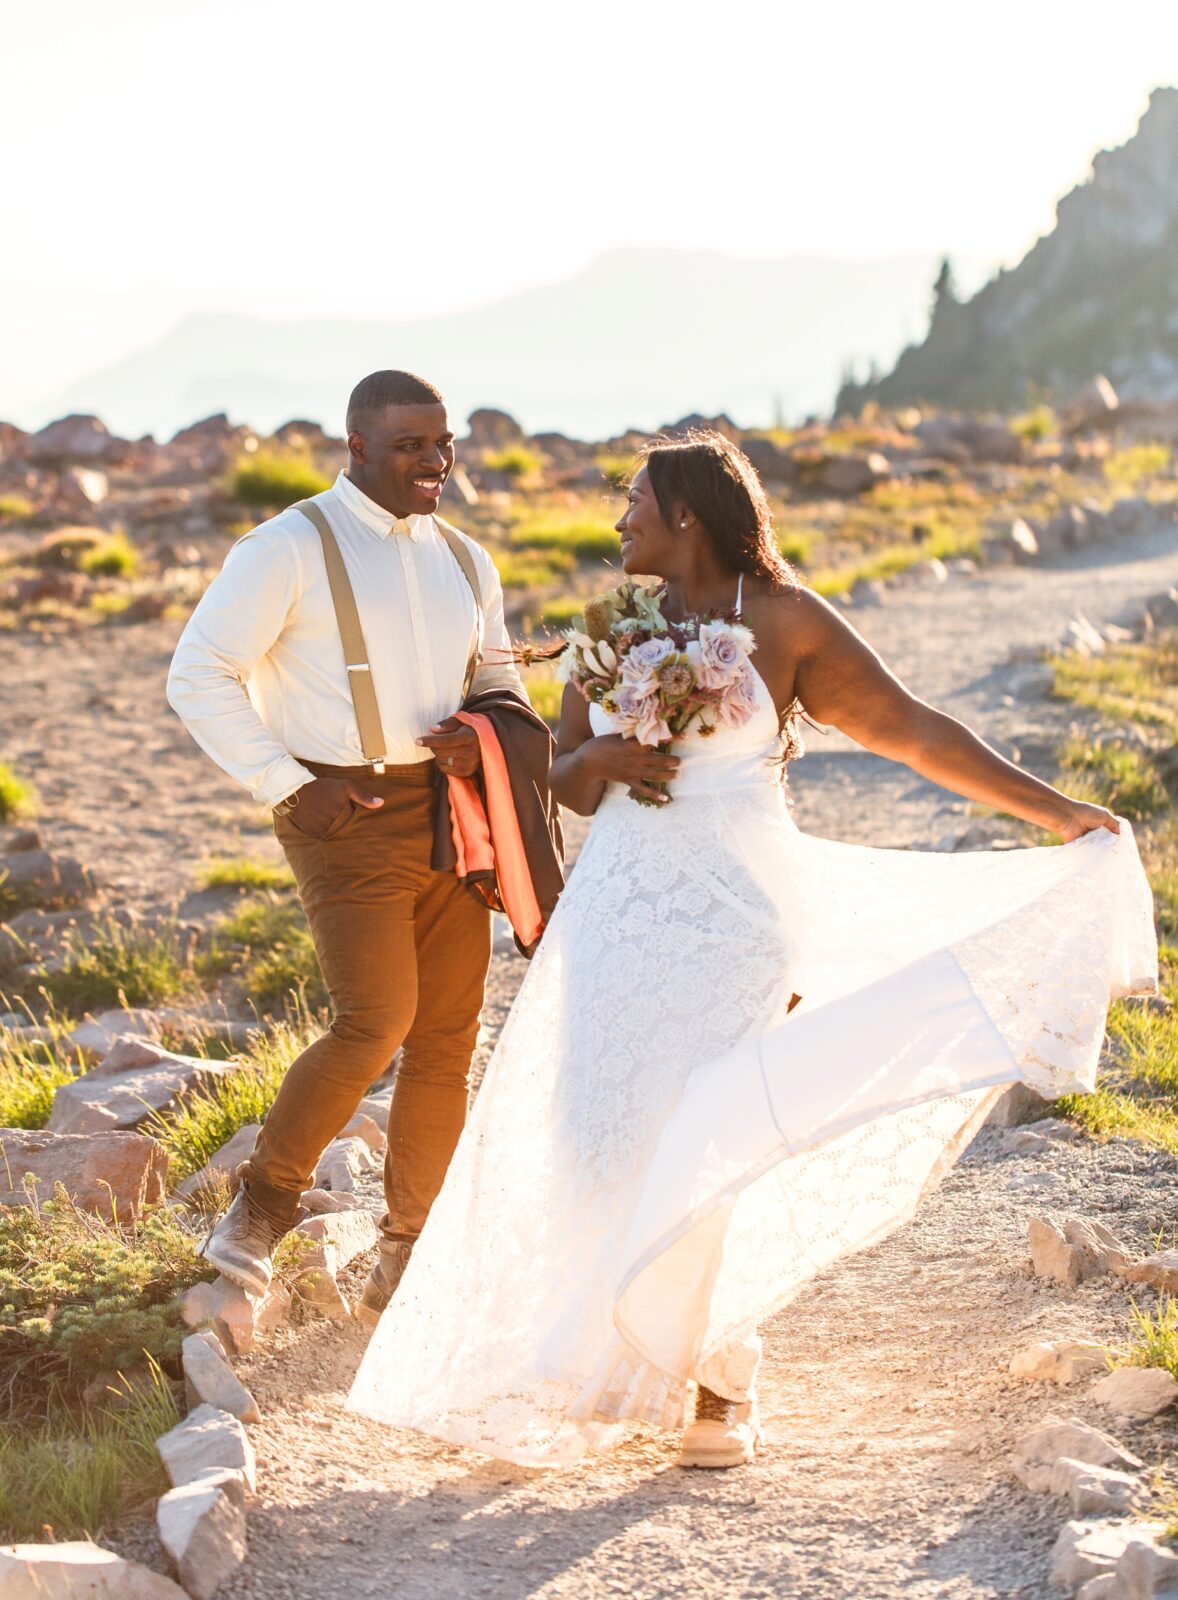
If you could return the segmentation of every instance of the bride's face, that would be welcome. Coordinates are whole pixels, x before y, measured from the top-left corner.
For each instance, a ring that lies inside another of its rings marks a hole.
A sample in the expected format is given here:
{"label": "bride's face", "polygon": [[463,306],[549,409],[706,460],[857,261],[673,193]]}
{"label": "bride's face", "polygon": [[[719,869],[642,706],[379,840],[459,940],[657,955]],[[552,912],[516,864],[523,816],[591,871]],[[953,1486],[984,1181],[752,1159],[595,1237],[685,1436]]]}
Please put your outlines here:
{"label": "bride's face", "polygon": [[675,537],[665,523],[650,483],[647,471],[644,466],[636,474],[630,486],[626,507],[616,526],[620,539],[620,550],[623,571],[628,575],[664,576],[674,558]]}

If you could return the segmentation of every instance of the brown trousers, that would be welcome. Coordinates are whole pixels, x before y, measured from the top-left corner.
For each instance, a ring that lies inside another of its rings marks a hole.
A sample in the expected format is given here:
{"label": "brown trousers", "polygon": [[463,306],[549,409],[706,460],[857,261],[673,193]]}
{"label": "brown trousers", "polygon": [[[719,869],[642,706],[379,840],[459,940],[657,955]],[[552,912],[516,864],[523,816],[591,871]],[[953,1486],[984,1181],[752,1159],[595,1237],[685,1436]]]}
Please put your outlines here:
{"label": "brown trousers", "polygon": [[402,1047],[390,1112],[385,1170],[386,1238],[416,1239],[441,1185],[467,1114],[470,1069],[491,949],[490,915],[454,876],[431,870],[435,791],[433,761],[373,774],[367,769],[330,769],[307,763],[317,774],[348,775],[362,790],[385,800],[379,811],[350,804],[320,840],[301,832],[289,815],[274,817],[275,831],[293,870],[334,1011],[332,1026],[293,1061],[264,1123],[254,1153],[240,1171],[258,1204],[279,1222],[290,1223],[322,1152],[354,1114],[360,1101]]}

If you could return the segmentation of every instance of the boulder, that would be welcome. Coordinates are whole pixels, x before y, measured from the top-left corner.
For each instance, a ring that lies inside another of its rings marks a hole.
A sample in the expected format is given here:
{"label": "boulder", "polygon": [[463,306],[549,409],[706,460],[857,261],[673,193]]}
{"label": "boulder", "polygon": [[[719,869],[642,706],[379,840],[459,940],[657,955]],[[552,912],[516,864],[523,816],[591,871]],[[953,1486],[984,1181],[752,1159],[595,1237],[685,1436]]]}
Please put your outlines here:
{"label": "boulder", "polygon": [[1156,1367],[1122,1367],[1111,1372],[1094,1385],[1090,1393],[1093,1400],[1112,1411],[1118,1418],[1129,1421],[1142,1421],[1154,1416],[1173,1405],[1178,1398],[1178,1383],[1170,1372]]}
{"label": "boulder", "polygon": [[66,908],[86,899],[94,890],[93,876],[79,861],[67,856],[56,856],[45,850],[19,850],[0,857],[0,883],[5,898],[13,897],[27,905],[42,908]]}
{"label": "boulder", "polygon": [[832,495],[849,497],[860,494],[891,477],[892,473],[891,465],[885,456],[876,451],[863,454],[849,453],[831,457],[822,461],[812,474],[811,481],[816,488]]}
{"label": "boulder", "polygon": [[1115,501],[1109,513],[1109,519],[1114,532],[1123,536],[1138,532],[1154,520],[1157,513],[1149,501],[1143,496],[1127,496]]}
{"label": "boulder", "polygon": [[1051,1382],[1064,1386],[1081,1377],[1103,1372],[1107,1369],[1107,1353],[1105,1348],[1091,1341],[1063,1338],[1058,1340],[1037,1342],[1016,1353],[1009,1364],[1012,1376],[1034,1381]]}
{"label": "boulder", "polygon": [[352,1192],[341,1192],[337,1193],[319,1188],[314,1188],[303,1193],[301,1203],[311,1216],[315,1216],[363,1207],[363,1202]]}
{"label": "boulder", "polygon": [[357,1181],[364,1173],[377,1170],[380,1164],[364,1139],[353,1136],[337,1138],[329,1145],[317,1165],[314,1176],[314,1186],[338,1192],[349,1192],[354,1190]]}
{"label": "boulder", "polygon": [[1148,1284],[1172,1295],[1178,1295],[1178,1249],[1169,1249],[1154,1254],[1128,1267],[1123,1275],[1128,1282]]}
{"label": "boulder", "polygon": [[31,436],[25,449],[25,459],[36,465],[61,465],[71,462],[115,462],[127,455],[127,443],[113,436],[98,417],[85,414],[73,414],[52,422]]}
{"label": "boulder", "polygon": [[[109,1056],[121,1036],[130,1034],[144,1050],[161,1051],[153,1041],[162,1026],[157,1012],[141,1008],[107,1010],[95,1016],[88,1014],[83,1021],[66,1035],[66,1042],[81,1055],[88,1065],[96,1065]],[[137,1060],[129,1053],[106,1068],[111,1073],[151,1064],[144,1052]]]}
{"label": "boulder", "polygon": [[130,1131],[105,1131],[84,1135],[58,1134],[52,1131],[0,1129],[0,1206],[30,1203],[24,1183],[27,1174],[36,1182],[34,1192],[40,1201],[48,1199],[59,1182],[79,1208],[130,1218],[136,1215],[143,1204],[157,1201],[165,1191],[168,1160],[167,1151],[153,1139]]}
{"label": "boulder", "polygon": [[255,1122],[243,1126],[211,1156],[206,1165],[180,1183],[176,1192],[179,1198],[191,1200],[218,1189],[226,1182],[232,1183],[238,1167],[252,1155],[261,1126]]}
{"label": "boulder", "polygon": [[145,1047],[157,1057],[155,1061],[130,1070],[109,1071],[105,1060],[98,1068],[58,1087],[47,1126],[54,1132],[86,1132],[103,1128],[135,1128],[153,1113],[169,1109],[197,1090],[238,1070],[234,1063],[178,1055],[139,1039],[130,1050]]}
{"label": "boulder", "polygon": [[1064,1420],[1050,1416],[1017,1439],[1014,1452],[1014,1474],[1025,1487],[1036,1493],[1050,1492],[1052,1470],[1059,1459],[1066,1457],[1092,1465],[1126,1471],[1139,1471],[1144,1463],[1124,1449],[1114,1438],[1075,1418]]}
{"label": "boulder", "polygon": [[1031,1257],[1036,1275],[1051,1278],[1072,1287],[1088,1278],[1112,1273],[1123,1275],[1131,1259],[1130,1255],[1104,1225],[1090,1219],[1071,1219],[1061,1229],[1047,1217],[1034,1217],[1030,1223],[1028,1233]]}
{"label": "boulder", "polygon": [[1000,1094],[986,1120],[985,1126],[995,1128],[1009,1128],[1042,1118],[1053,1103],[1022,1083],[1015,1083]]}
{"label": "boulder", "polygon": [[66,510],[84,512],[90,507],[101,504],[109,496],[110,486],[108,474],[93,467],[71,466],[60,473],[57,486],[56,503]]}
{"label": "boulder", "polygon": [[296,1289],[301,1298],[312,1303],[329,1315],[343,1319],[351,1316],[351,1310],[337,1284],[337,1273],[357,1256],[375,1246],[379,1236],[371,1215],[365,1210],[354,1209],[315,1216],[300,1223],[293,1232],[313,1245],[300,1257]]}
{"label": "boulder", "polygon": [[254,1297],[223,1275],[213,1280],[196,1283],[185,1293],[181,1305],[181,1314],[186,1326],[196,1329],[209,1325],[227,1348],[235,1354],[245,1354],[254,1349],[259,1337],[284,1323],[289,1315],[291,1300],[290,1292],[282,1284],[274,1283],[264,1297]]}
{"label": "boulder", "polygon": [[1118,1563],[1136,1532],[1134,1524],[1124,1521],[1101,1520],[1092,1522],[1073,1520],[1065,1524],[1053,1546],[1050,1578],[1051,1584],[1073,1589],[1091,1579],[1115,1572]]}
{"label": "boulder", "polygon": [[1147,1500],[1148,1496],[1140,1479],[1127,1473],[1062,1456],[1054,1465],[1051,1472],[1050,1493],[1069,1498],[1073,1515],[1080,1517],[1131,1512],[1137,1504]]}
{"label": "boulder", "polygon": [[1111,425],[1116,422],[1119,409],[1119,398],[1108,378],[1101,374],[1093,378],[1065,407],[1061,417],[1061,431],[1068,434]]}
{"label": "boulder", "polygon": [[192,1600],[211,1600],[223,1583],[244,1563],[246,1552],[246,1522],[244,1507],[220,1481],[200,1479],[169,1490],[158,1502],[156,1519],[160,1541],[175,1566],[179,1579]]}
{"label": "boulder", "polygon": [[87,1540],[45,1544],[20,1544],[0,1546],[0,1597],[4,1600],[186,1600],[185,1592],[174,1581]]}
{"label": "boulder", "polygon": [[202,1404],[209,1404],[236,1417],[243,1422],[256,1422],[262,1420],[255,1398],[239,1380],[229,1364],[224,1347],[215,1333],[206,1330],[188,1335],[182,1342],[181,1357],[189,1406],[193,1408]]}
{"label": "boulder", "polygon": [[356,1136],[364,1141],[374,1155],[384,1155],[387,1143],[383,1125],[365,1112],[358,1110],[341,1131],[339,1139],[348,1139]]}
{"label": "boulder", "polygon": [[1115,1572],[1103,1572],[1098,1576],[1087,1581],[1076,1591],[1076,1600],[1123,1600]]}
{"label": "boulder", "polygon": [[250,1493],[256,1491],[256,1464],[254,1451],[242,1423],[236,1418],[212,1405],[202,1404],[157,1441],[157,1449],[173,1487],[194,1482],[211,1470],[224,1469],[241,1474]]}
{"label": "boulder", "polygon": [[468,417],[469,443],[474,449],[499,450],[524,441],[525,435],[520,425],[507,413],[491,408],[479,408]]}
{"label": "boulder", "polygon": [[1178,1597],[1178,1552],[1172,1545],[1159,1543],[1161,1535],[1160,1524],[1144,1528],[1139,1524],[1134,1530],[1115,1568],[1121,1600],[1152,1600],[1156,1597]]}

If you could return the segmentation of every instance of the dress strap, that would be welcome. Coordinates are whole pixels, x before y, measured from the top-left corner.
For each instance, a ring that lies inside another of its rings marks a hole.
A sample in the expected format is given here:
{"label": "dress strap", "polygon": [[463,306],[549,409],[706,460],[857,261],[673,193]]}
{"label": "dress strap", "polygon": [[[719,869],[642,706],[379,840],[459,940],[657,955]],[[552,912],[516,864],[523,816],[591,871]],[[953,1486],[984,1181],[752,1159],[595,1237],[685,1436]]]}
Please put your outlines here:
{"label": "dress strap", "polygon": [[739,620],[741,616],[742,602],[743,572],[738,574],[738,585],[735,606],[736,615]]}

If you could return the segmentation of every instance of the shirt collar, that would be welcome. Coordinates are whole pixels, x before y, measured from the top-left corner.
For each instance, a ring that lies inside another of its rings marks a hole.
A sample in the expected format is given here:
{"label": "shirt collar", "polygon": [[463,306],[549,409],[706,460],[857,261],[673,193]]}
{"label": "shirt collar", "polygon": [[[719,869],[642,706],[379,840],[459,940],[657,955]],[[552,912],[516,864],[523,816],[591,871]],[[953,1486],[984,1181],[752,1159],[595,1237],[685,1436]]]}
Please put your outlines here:
{"label": "shirt collar", "polygon": [[393,533],[407,536],[416,543],[424,536],[429,518],[415,514],[405,518],[397,518],[391,513],[377,504],[360,490],[342,470],[336,479],[334,490],[349,510],[368,528],[382,537],[386,537]]}

